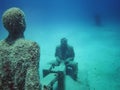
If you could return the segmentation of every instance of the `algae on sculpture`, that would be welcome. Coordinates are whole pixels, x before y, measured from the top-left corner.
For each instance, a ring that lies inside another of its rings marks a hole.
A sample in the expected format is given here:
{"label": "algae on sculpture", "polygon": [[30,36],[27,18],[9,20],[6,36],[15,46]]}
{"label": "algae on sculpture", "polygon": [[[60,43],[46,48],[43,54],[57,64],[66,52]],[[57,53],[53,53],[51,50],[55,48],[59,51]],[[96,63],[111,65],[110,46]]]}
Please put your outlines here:
{"label": "algae on sculpture", "polygon": [[6,11],[5,12],[2,17],[2,21],[4,26],[7,30],[9,33],[7,38],[3,40],[0,41],[0,90],[40,90],[40,82],[38,69],[39,67],[40,49],[37,43],[27,40],[24,39],[24,33],[26,26],[25,19],[23,11],[18,8],[14,7],[12,8],[11,8]]}

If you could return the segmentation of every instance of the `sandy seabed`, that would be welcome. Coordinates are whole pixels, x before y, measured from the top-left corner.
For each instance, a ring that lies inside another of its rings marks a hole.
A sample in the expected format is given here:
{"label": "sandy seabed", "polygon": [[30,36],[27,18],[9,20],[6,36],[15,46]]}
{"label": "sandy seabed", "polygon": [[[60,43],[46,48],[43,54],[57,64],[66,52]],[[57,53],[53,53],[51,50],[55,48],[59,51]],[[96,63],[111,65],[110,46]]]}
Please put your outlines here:
{"label": "sandy seabed", "polygon": [[26,31],[26,38],[28,38],[30,39],[38,42],[41,48],[40,67],[40,75],[42,79],[42,70],[46,65],[49,62],[53,60],[55,60],[54,54],[55,52],[55,47],[60,43],[60,39],[63,37],[69,38],[68,39],[68,43],[74,47],[75,53],[75,61],[78,62],[79,66],[79,72],[78,74],[79,82],[76,82],[72,80],[69,76],[66,76],[66,90],[120,90],[120,64],[120,34],[119,36],[120,30],[120,23],[112,23],[108,22],[110,23],[101,26],[97,26],[84,23],[78,23],[65,25],[57,24],[51,25],[44,27],[39,27],[38,29],[36,25],[35,27],[37,28],[29,28],[28,27],[29,31]]}

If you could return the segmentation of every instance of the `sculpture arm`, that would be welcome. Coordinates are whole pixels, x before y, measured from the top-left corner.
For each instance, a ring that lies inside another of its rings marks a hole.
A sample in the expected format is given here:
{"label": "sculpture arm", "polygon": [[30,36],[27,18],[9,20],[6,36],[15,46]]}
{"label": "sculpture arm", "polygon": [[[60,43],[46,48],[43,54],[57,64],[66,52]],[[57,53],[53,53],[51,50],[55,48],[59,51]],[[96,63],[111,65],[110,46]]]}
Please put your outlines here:
{"label": "sculpture arm", "polygon": [[69,53],[69,57],[65,60],[65,64],[69,63],[69,62],[74,60],[75,55],[73,47],[70,47]]}
{"label": "sculpture arm", "polygon": [[60,49],[59,51],[60,47],[58,47],[60,46],[56,47],[55,56],[57,63],[61,63],[62,60],[60,58]]}
{"label": "sculpture arm", "polygon": [[57,56],[56,55],[56,60],[59,64],[61,61],[61,59]]}
{"label": "sculpture arm", "polygon": [[67,64],[71,61],[73,61],[74,58],[70,57],[72,58],[67,58],[64,63]]}

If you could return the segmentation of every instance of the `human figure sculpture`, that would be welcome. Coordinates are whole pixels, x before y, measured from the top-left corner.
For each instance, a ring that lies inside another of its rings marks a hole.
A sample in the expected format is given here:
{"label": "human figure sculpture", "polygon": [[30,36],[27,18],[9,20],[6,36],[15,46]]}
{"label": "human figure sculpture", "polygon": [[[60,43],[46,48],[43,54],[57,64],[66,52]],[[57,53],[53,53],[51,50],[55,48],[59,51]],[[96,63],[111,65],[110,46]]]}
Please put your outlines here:
{"label": "human figure sculpture", "polygon": [[26,26],[25,19],[23,11],[18,8],[14,7],[5,11],[2,17],[3,26],[5,27],[8,32],[8,37],[3,40],[0,41],[0,90],[40,90],[40,81],[38,69],[39,67],[39,63],[40,53],[39,51],[40,49],[37,43],[35,42],[30,41],[25,39],[24,37],[24,33]]}
{"label": "human figure sculpture", "polygon": [[72,46],[68,45],[67,40],[66,38],[62,38],[60,41],[61,44],[60,45],[56,47],[55,55],[56,59],[56,62],[53,64],[58,65],[61,63],[64,63],[66,67],[66,73],[70,74],[69,73],[68,71],[67,73],[68,68],[71,68],[73,72],[72,74],[72,78],[75,80],[77,80],[78,68],[78,63],[73,61],[75,60],[74,59],[75,55],[74,50]]}
{"label": "human figure sculpture", "polygon": [[96,14],[94,17],[95,21],[95,25],[97,26],[101,26],[102,25],[101,18],[100,14]]}

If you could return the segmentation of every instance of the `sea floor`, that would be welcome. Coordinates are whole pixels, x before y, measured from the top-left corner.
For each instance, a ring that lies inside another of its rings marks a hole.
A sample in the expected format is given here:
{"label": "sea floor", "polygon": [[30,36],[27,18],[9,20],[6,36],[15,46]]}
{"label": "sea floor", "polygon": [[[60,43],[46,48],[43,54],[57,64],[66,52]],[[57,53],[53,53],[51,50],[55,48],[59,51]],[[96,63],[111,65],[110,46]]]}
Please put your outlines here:
{"label": "sea floor", "polygon": [[[33,23],[28,23],[27,28],[25,32],[25,38],[30,40],[35,41],[39,44],[40,48],[40,70],[39,68],[40,76],[41,80],[42,78],[42,71],[47,64],[55,59],[54,55],[55,51],[55,47],[60,44],[60,39],[65,36],[68,40],[68,44],[72,45],[74,47],[75,53],[75,62],[78,62],[79,73],[78,74],[79,82],[76,82],[73,80],[68,76],[66,76],[66,90],[120,90],[120,22],[106,22],[101,26],[94,26],[96,25],[89,23],[91,22],[77,22],[79,23],[74,23],[54,24],[42,26],[38,25],[33,25]],[[3,39],[7,36],[7,32],[3,33],[3,32],[5,32],[1,30],[0,32],[4,34],[1,35],[0,38]]]}
{"label": "sea floor", "polygon": [[[60,40],[62,37],[66,37],[68,39],[68,43],[74,47],[75,53],[75,61],[78,62],[79,68],[78,79],[79,77],[79,82],[76,82],[73,80],[68,76],[66,76],[66,90],[120,90],[120,34],[119,36],[120,30],[120,23],[110,23],[99,26],[91,25],[83,23],[76,23],[78,24],[60,25],[62,24],[51,25],[43,28],[42,26],[38,31],[36,27],[36,32],[32,32],[32,34],[36,34],[35,35],[34,39],[33,36],[31,39],[38,42],[41,48],[40,68],[40,75],[42,79],[42,70],[46,65],[49,62],[53,60],[55,60],[54,54],[55,52],[55,47],[60,44]],[[27,37],[30,38],[30,34],[28,35],[26,34]]]}

